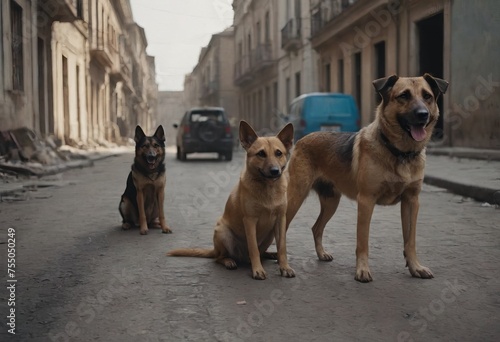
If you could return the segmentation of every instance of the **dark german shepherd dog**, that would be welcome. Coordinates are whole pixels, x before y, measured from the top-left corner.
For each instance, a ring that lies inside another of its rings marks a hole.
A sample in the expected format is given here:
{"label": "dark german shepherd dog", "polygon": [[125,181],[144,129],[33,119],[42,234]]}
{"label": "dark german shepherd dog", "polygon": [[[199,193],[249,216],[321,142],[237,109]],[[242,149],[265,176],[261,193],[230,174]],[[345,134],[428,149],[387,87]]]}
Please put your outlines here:
{"label": "dark german shepherd dog", "polygon": [[127,184],[119,205],[119,210],[123,220],[122,229],[126,230],[138,225],[140,228],[140,234],[145,235],[148,231],[148,226],[156,228],[161,228],[163,233],[170,233],[172,232],[165,222],[164,207],[164,195],[166,180],[164,158],[165,160],[165,137],[163,128],[160,124],[153,136],[146,136],[140,125],[136,127],[134,140],[136,142],[134,163],[127,179]]}

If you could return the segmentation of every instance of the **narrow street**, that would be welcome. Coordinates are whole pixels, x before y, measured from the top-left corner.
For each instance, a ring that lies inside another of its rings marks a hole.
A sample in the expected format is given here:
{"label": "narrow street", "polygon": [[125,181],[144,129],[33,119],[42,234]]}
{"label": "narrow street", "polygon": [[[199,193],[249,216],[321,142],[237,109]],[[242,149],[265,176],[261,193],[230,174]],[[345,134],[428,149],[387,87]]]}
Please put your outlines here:
{"label": "narrow street", "polygon": [[[230,163],[209,159],[190,159],[183,163],[176,160],[172,150],[167,156],[166,217],[173,234],[162,234],[159,229],[150,229],[148,236],[141,236],[138,229],[122,231],[118,205],[133,158],[132,154],[125,154],[95,162],[95,166],[66,172],[56,179],[65,186],[39,188],[22,201],[0,202],[0,243],[3,286],[0,292],[2,325],[0,340],[39,341],[401,341],[495,341],[500,334],[498,319],[500,312],[500,211],[426,185],[421,195],[417,234],[417,248],[421,263],[431,268],[436,278],[430,280],[412,279],[404,264],[399,206],[375,208],[370,235],[370,264],[374,282],[362,285],[354,280],[356,203],[343,198],[339,209],[325,231],[324,246],[335,256],[331,263],[317,261],[310,229],[319,211],[317,199],[311,194],[293,222],[287,235],[290,264],[298,276],[292,279],[282,278],[274,261],[263,262],[269,277],[264,281],[252,280],[248,265],[231,272],[209,259],[166,257],[167,250],[180,247],[211,247],[214,225],[224,206],[228,194],[237,180],[245,157],[240,151]],[[8,333],[7,254],[8,228],[15,228],[16,254],[15,337]]]}

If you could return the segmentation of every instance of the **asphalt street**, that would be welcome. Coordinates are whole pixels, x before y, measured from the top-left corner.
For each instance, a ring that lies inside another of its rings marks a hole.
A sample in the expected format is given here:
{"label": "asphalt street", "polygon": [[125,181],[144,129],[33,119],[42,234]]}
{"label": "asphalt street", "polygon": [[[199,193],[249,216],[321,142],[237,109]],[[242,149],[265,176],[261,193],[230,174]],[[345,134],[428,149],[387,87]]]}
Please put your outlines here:
{"label": "asphalt street", "polygon": [[[374,282],[365,284],[354,281],[356,203],[343,198],[337,213],[327,226],[324,237],[325,248],[335,256],[331,263],[317,260],[310,229],[320,210],[314,194],[310,196],[293,221],[287,235],[289,262],[298,277],[290,279],[281,277],[276,262],[268,260],[263,263],[269,277],[263,281],[253,280],[248,264],[230,272],[210,259],[166,257],[167,250],[182,247],[211,247],[213,226],[222,212],[227,196],[237,181],[245,156],[238,152],[230,163],[201,156],[179,163],[171,151],[167,156],[166,218],[174,234],[162,234],[160,229],[150,229],[148,236],[140,236],[138,228],[122,232],[118,205],[132,161],[132,153],[95,162],[95,166],[71,171],[48,178],[45,185],[26,194],[0,203],[0,241],[2,282],[0,316],[2,320],[0,340],[41,341],[497,341],[500,337],[500,209],[451,194],[444,190],[425,185],[421,194],[417,233],[417,249],[421,263],[431,268],[436,278],[428,280],[412,278],[404,264],[399,206],[375,208],[370,233],[370,264]],[[9,235],[15,233],[15,268],[8,264]],[[12,307],[14,311],[15,335],[9,333]],[[8,269],[15,269],[15,277],[8,278]],[[17,281],[12,292],[13,278]]]}

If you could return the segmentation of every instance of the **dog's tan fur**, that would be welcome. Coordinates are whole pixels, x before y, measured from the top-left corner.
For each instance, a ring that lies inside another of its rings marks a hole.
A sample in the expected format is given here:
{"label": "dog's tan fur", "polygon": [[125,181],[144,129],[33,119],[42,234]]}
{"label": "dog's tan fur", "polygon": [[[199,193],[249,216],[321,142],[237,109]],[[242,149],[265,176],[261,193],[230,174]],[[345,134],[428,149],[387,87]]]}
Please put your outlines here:
{"label": "dog's tan fur", "polygon": [[247,153],[245,169],[241,173],[239,182],[231,193],[227,201],[223,215],[217,222],[213,236],[214,249],[179,249],[168,252],[169,256],[191,256],[215,258],[217,262],[223,265],[228,269],[236,269],[236,261],[251,262],[253,279],[266,279],[266,274],[261,263],[261,257],[276,237],[277,244],[277,258],[282,276],[291,277],[295,276],[293,269],[288,265],[286,247],[286,225],[287,189],[288,181],[285,169],[289,153],[293,145],[293,126],[289,123],[274,137],[259,137],[247,122],[241,121],[239,134],[241,143]]}
{"label": "dog's tan fur", "polygon": [[[416,225],[419,203],[419,195],[424,175],[425,159],[425,147],[431,136],[439,114],[436,98],[447,90],[447,82],[427,74],[422,77],[408,78],[399,78],[395,76],[377,80],[372,83],[383,98],[377,109],[375,121],[357,133],[336,133],[318,132],[310,134],[298,141],[289,164],[290,179],[288,193],[287,228],[312,188],[319,194],[321,213],[312,228],[317,254],[320,260],[329,261],[334,258],[323,249],[322,236],[326,224],[335,213],[342,194],[358,202],[357,228],[356,269],[355,280],[368,283],[372,278],[368,263],[368,240],[371,217],[375,205],[393,205],[401,201],[401,212],[405,259],[412,277],[432,278],[433,274],[428,268],[421,265],[417,258],[415,245]],[[429,118],[422,124],[426,111]],[[418,125],[409,125],[415,123],[418,118]],[[406,127],[412,127],[409,132]]]}

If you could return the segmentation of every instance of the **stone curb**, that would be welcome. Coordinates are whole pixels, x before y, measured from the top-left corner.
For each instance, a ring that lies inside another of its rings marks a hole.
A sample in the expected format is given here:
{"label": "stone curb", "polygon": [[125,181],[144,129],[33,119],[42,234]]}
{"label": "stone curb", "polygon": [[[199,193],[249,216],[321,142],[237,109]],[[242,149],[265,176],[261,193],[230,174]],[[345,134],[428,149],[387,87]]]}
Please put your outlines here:
{"label": "stone curb", "polygon": [[425,175],[424,180],[425,183],[431,185],[446,189],[454,193],[465,197],[469,197],[481,202],[486,202],[490,204],[495,204],[500,205],[500,189],[486,188],[474,185],[461,183],[452,181],[442,178],[430,175]]}

